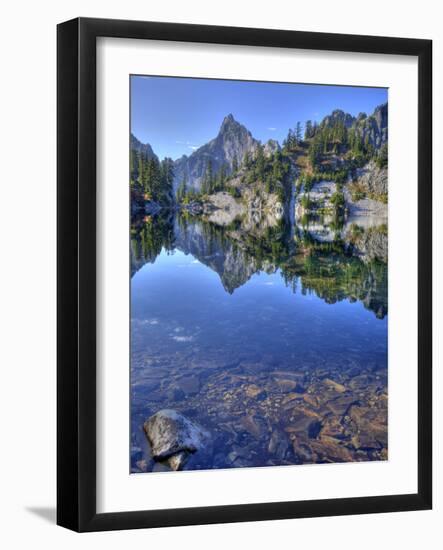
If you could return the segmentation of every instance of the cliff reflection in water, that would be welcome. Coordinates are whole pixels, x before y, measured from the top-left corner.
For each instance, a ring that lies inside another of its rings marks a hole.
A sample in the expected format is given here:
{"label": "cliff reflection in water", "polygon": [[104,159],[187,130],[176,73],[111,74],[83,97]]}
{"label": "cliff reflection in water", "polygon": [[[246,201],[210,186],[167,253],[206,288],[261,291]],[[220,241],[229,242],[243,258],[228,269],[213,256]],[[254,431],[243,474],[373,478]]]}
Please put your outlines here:
{"label": "cliff reflection in water", "polygon": [[160,215],[135,219],[131,228],[131,417],[132,433],[131,468],[133,472],[168,470],[169,465],[152,459],[142,422],[161,409],[175,409],[205,428],[211,435],[212,444],[208,452],[192,454],[184,469],[213,468],[374,460],[387,459],[387,228],[383,225],[366,228],[336,220],[303,219],[298,226],[286,220],[236,219],[214,224],[208,218],[170,210]]}
{"label": "cliff reflection in water", "polygon": [[356,225],[345,226],[337,222],[324,225],[318,220],[307,220],[291,233],[290,224],[283,218],[263,230],[258,222],[255,227],[244,227],[240,220],[235,220],[227,226],[219,226],[201,218],[169,211],[165,215],[148,216],[134,220],[131,230],[131,274],[133,275],[147,263],[153,263],[163,250],[172,253],[176,250],[189,254],[218,274],[224,289],[231,294],[246,283],[256,273],[279,273],[286,284],[296,292],[299,286],[302,294],[312,292],[327,303],[331,304],[347,299],[351,302],[360,301],[368,309],[372,310],[378,318],[383,319],[387,313],[387,228],[383,225],[365,230]]}

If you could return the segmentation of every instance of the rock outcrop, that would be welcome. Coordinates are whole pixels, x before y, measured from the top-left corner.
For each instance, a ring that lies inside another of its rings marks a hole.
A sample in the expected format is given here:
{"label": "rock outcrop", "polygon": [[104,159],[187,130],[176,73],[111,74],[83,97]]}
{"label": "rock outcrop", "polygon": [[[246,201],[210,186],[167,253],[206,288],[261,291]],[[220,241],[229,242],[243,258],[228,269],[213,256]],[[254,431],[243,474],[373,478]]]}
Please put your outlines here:
{"label": "rock outcrop", "polygon": [[370,143],[374,148],[378,149],[388,141],[388,105],[386,103],[379,106],[374,110],[373,114],[364,118],[357,119],[355,126],[361,136],[363,143]]}
{"label": "rock outcrop", "polygon": [[354,253],[358,254],[365,262],[369,262],[375,259],[379,260],[385,263],[388,261],[388,239],[387,226],[380,226],[378,227],[371,227],[366,231],[362,231],[360,235],[356,238],[354,238]]}
{"label": "rock outcrop", "polygon": [[269,139],[265,144],[263,147],[263,151],[265,158],[270,158],[276,152],[281,150],[281,148],[278,142],[279,141],[277,141],[273,139]]}
{"label": "rock outcrop", "polygon": [[207,220],[220,226],[225,226],[231,224],[236,219],[244,215],[246,208],[242,202],[235,200],[232,196],[225,192],[219,192],[209,196],[209,201],[213,209]]}
{"label": "rock outcrop", "polygon": [[335,109],[331,114],[326,116],[322,121],[320,125],[322,127],[333,127],[336,123],[342,122],[346,128],[351,128],[355,124],[356,120],[353,116],[339,109]]}
{"label": "rock outcrop", "polygon": [[199,451],[204,451],[210,443],[210,436],[208,432],[198,425],[190,420],[180,413],[171,409],[164,409],[151,416],[144,424],[144,430],[151,445],[151,452],[154,459],[158,461],[167,461],[172,470],[179,470],[183,468],[190,455]]}
{"label": "rock outcrop", "polygon": [[379,168],[374,160],[372,160],[361,169],[357,170],[357,180],[365,189],[367,193],[377,196],[383,196],[388,194],[388,173],[387,168]]}

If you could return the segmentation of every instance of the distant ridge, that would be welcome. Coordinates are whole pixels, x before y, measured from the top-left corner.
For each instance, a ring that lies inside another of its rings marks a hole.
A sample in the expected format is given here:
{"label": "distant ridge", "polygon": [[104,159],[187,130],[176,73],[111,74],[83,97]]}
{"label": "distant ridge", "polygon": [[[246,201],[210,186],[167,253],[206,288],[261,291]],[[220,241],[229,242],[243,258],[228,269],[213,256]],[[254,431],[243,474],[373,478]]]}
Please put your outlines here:
{"label": "distant ridge", "polygon": [[158,159],[157,155],[154,152],[150,144],[148,143],[142,144],[131,132],[130,141],[130,147],[131,149],[143,154],[148,160],[155,158],[157,161]]}
{"label": "distant ridge", "polygon": [[[236,165],[241,165],[246,153],[254,155],[260,143],[245,126],[236,120],[232,114],[228,114],[222,121],[217,136],[193,152],[190,156],[184,155],[174,161],[174,187],[175,191],[184,179],[189,187],[200,190],[209,162],[214,173],[218,173],[223,166],[227,175],[231,174]],[[376,107],[371,115],[361,113],[356,117],[337,108],[330,114],[324,117],[317,127],[321,128],[332,127],[341,122],[346,129],[360,135],[362,142],[372,145],[377,150],[388,141],[388,104],[384,103]],[[141,153],[148,159],[154,158],[159,160],[149,143],[143,143],[131,133],[131,149]],[[269,140],[264,146],[265,154],[277,149],[281,146],[274,140]]]}

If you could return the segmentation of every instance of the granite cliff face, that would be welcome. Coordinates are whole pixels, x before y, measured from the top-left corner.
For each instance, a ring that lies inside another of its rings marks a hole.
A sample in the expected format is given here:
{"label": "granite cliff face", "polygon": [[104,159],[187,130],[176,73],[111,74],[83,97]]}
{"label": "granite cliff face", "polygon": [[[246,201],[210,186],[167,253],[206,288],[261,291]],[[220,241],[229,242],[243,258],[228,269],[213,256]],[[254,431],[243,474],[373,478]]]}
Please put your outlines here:
{"label": "granite cliff face", "polygon": [[175,177],[174,184],[175,188],[186,178],[188,185],[199,190],[210,160],[213,173],[217,173],[224,165],[228,174],[232,172],[233,167],[236,163],[240,165],[244,157],[247,152],[252,155],[257,149],[259,142],[253,138],[251,133],[241,124],[235,120],[231,113],[223,119],[218,135],[212,140],[198,149],[189,157],[185,155],[175,161]]}
{"label": "granite cliff face", "polygon": [[382,168],[378,167],[375,162],[372,160],[361,169],[357,170],[357,177],[359,182],[364,186],[368,193],[376,195],[387,195],[388,191],[388,172],[386,167]]}
{"label": "granite cliff face", "polygon": [[388,141],[388,104],[384,104],[377,107],[374,111],[372,115],[365,117],[358,117],[355,124],[355,127],[362,137],[363,142],[367,142],[374,146],[377,150],[379,148]]}

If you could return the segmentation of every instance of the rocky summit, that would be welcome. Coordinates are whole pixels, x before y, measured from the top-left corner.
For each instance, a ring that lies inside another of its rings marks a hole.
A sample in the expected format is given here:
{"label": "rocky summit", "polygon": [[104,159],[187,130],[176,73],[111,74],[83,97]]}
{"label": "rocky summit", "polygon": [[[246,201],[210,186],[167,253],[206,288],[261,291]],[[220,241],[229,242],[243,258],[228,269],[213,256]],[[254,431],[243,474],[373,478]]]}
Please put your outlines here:
{"label": "rocky summit", "polygon": [[224,165],[227,173],[232,173],[236,165],[241,164],[246,153],[254,154],[260,142],[254,139],[250,131],[244,126],[234,119],[233,115],[229,114],[224,118],[217,136],[194,152],[189,157],[185,155],[175,161],[174,167],[175,173],[175,177],[174,184],[175,188],[185,179],[189,187],[200,189],[202,181],[208,167],[208,162],[213,163],[211,168],[214,173],[219,172]]}

